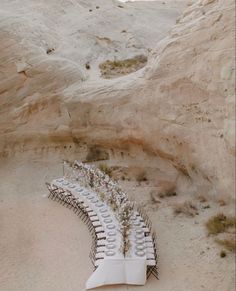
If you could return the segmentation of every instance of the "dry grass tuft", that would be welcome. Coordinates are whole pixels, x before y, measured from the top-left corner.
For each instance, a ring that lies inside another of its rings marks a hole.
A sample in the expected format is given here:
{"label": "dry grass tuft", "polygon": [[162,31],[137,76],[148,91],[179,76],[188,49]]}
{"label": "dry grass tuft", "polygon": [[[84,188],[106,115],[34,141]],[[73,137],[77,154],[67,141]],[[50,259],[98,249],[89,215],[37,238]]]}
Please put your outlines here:
{"label": "dry grass tuft", "polygon": [[176,215],[183,214],[190,217],[195,217],[193,216],[198,215],[198,210],[196,206],[190,201],[184,201],[186,202],[174,205],[174,214]]}
{"label": "dry grass tuft", "polygon": [[216,242],[221,245],[226,249],[231,252],[234,252],[235,254],[236,250],[236,243],[235,238],[230,238],[232,239],[217,239]]}
{"label": "dry grass tuft", "polygon": [[177,196],[177,193],[174,191],[165,191],[167,192],[162,192],[158,193],[158,196],[161,198],[170,197]]}
{"label": "dry grass tuft", "polygon": [[209,219],[206,225],[208,232],[208,234],[216,235],[223,232],[226,232],[228,229],[236,226],[236,218],[231,216],[228,216],[228,217],[222,213],[220,213],[215,216]]}
{"label": "dry grass tuft", "polygon": [[102,76],[105,78],[112,78],[118,76],[129,74],[138,70],[145,66],[147,62],[147,57],[143,55],[139,55],[129,59],[119,60],[113,60],[115,61],[108,60],[100,64],[99,67],[101,71]]}
{"label": "dry grass tuft", "polygon": [[222,198],[217,201],[220,206],[223,206],[227,205],[226,201]]}
{"label": "dry grass tuft", "polygon": [[93,145],[89,147],[87,155],[85,161],[88,162],[92,162],[96,161],[107,160],[109,159],[109,155],[108,152],[107,152],[96,145]]}
{"label": "dry grass tuft", "polygon": [[198,196],[198,200],[202,203],[204,203],[208,201],[206,196],[201,194],[201,195]]}
{"label": "dry grass tuft", "polygon": [[144,182],[148,180],[146,174],[146,172],[145,171],[141,171],[136,177],[136,180],[139,182]]}

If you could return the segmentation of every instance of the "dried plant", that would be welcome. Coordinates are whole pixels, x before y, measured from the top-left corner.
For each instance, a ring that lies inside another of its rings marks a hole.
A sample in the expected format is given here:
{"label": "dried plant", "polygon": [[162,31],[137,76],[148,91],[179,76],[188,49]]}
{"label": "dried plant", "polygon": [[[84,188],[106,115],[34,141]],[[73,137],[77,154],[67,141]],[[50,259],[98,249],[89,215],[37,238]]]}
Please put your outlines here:
{"label": "dried plant", "polygon": [[145,171],[142,171],[137,175],[136,180],[139,182],[147,181],[147,176]]}
{"label": "dried plant", "polygon": [[121,227],[121,231],[123,239],[123,245],[122,247],[124,256],[126,255],[129,250],[130,246],[129,235],[130,235],[131,221],[131,217],[133,214],[133,204],[132,204],[129,202],[128,202],[121,206],[118,212],[118,215]]}
{"label": "dried plant", "polygon": [[230,238],[232,239],[217,239],[216,242],[226,248],[228,251],[233,252],[235,253],[236,251],[236,243],[235,238]]}
{"label": "dried plant", "polygon": [[204,203],[208,201],[206,196],[201,194],[201,195],[198,196],[198,200],[202,203]]}
{"label": "dried plant", "polygon": [[208,234],[216,235],[217,234],[225,232],[230,228],[235,228],[236,226],[236,218],[231,216],[226,216],[225,214],[221,213],[220,213],[210,218],[206,224],[207,230],[208,230]]}
{"label": "dried plant", "polygon": [[198,211],[196,206],[190,201],[185,201],[184,203],[176,204],[174,206],[174,212],[176,215],[183,214],[187,216],[193,217],[194,216],[198,214]]}

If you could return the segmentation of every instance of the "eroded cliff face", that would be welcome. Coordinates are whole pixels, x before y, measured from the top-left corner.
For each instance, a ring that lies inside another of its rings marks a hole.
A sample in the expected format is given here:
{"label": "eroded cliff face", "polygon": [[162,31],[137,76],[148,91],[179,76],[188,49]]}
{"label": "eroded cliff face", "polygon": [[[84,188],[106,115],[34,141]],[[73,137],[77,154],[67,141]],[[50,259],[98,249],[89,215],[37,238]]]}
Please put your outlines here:
{"label": "eroded cliff face", "polygon": [[[230,0],[206,1],[191,4],[179,18],[168,36],[159,41],[155,50],[150,50],[146,47],[140,47],[143,53],[150,53],[147,66],[133,74],[110,80],[103,80],[94,70],[90,77],[86,76],[82,63],[76,62],[78,55],[70,54],[74,58],[61,56],[62,49],[58,55],[51,51],[60,40],[60,30],[51,31],[55,24],[47,13],[43,13],[44,23],[49,23],[47,29],[37,22],[37,27],[22,22],[22,18],[16,17],[13,25],[7,9],[1,12],[1,45],[0,49],[1,65],[0,131],[1,135],[0,150],[3,156],[12,155],[19,151],[29,151],[41,147],[51,149],[70,145],[72,151],[77,152],[82,144],[95,145],[104,149],[113,157],[126,159],[127,165],[135,163],[142,167],[158,168],[163,175],[172,179],[180,173],[181,177],[188,180],[189,189],[197,193],[207,192],[217,195],[228,195],[232,197],[234,192],[234,159],[235,155],[234,126],[234,2]],[[69,7],[73,12],[73,1],[62,1],[64,9]],[[136,48],[130,54],[136,55],[141,50]],[[178,187],[180,192],[183,188],[180,181]],[[105,60],[105,56],[99,56],[100,60]],[[74,38],[71,33],[68,41]],[[124,58],[124,52],[119,56]]]}

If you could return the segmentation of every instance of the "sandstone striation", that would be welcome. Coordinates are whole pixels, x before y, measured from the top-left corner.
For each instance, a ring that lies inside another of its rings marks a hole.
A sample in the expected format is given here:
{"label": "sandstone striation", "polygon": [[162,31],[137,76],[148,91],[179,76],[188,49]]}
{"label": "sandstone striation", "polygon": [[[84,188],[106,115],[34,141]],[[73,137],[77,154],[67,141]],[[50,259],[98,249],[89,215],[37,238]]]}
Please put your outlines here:
{"label": "sandstone striation", "polygon": [[[97,9],[91,1],[51,1],[45,5],[44,1],[21,1],[21,5],[14,5],[8,1],[1,0],[0,21],[0,77],[0,132],[1,136],[0,151],[2,156],[7,156],[41,147],[46,148],[70,146],[72,151],[77,151],[82,144],[100,147],[109,153],[110,158],[119,156],[123,158],[127,165],[140,164],[145,168],[157,169],[172,181],[180,172],[181,176],[177,182],[178,190],[218,195],[234,196],[234,159],[235,155],[234,108],[234,13],[234,2],[230,0],[197,1],[190,5],[172,26],[180,11],[175,7],[160,8],[161,3],[153,4],[147,3],[142,6],[122,2],[123,9],[114,1],[108,2],[96,1]],[[144,54],[149,58],[145,67],[131,74],[107,80],[101,78],[99,64],[111,58],[125,59]],[[156,14],[161,9],[166,9],[169,13],[163,22]],[[140,15],[142,8],[149,12],[149,18]]]}

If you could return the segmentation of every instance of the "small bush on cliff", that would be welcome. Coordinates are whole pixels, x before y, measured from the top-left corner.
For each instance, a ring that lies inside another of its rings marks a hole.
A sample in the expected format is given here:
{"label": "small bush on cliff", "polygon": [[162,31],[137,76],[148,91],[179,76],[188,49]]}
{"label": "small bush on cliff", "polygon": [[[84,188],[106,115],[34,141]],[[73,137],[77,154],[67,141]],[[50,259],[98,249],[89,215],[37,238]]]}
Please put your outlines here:
{"label": "small bush on cliff", "polygon": [[116,76],[128,74],[138,70],[145,66],[147,62],[147,57],[143,55],[139,55],[129,59],[119,60],[108,60],[100,64],[99,67],[101,71],[102,76],[105,78],[111,78]]}

